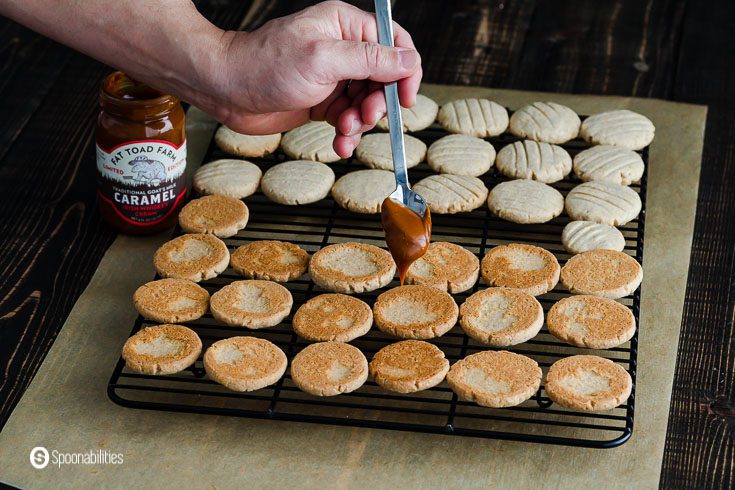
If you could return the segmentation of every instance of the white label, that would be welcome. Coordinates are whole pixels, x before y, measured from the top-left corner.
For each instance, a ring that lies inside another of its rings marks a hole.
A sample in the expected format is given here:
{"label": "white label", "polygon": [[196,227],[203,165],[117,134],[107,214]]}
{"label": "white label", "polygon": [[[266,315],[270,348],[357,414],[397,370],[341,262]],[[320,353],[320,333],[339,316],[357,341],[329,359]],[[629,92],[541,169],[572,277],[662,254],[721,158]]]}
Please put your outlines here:
{"label": "white label", "polygon": [[105,178],[129,186],[157,186],[175,181],[184,173],[186,166],[186,141],[178,149],[172,142],[157,140],[146,140],[125,143],[107,151],[97,145],[96,150],[98,172]]}

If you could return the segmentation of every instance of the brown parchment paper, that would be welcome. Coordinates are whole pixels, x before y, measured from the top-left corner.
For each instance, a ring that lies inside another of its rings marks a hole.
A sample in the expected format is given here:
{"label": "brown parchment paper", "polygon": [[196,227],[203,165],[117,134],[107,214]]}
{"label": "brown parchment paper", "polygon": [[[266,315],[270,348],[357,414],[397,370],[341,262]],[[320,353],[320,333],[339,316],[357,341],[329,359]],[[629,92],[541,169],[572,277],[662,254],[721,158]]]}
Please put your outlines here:
{"label": "brown parchment paper", "polygon": [[[98,487],[259,488],[294,487],[345,488],[349,487],[452,488],[494,487],[513,488],[541,487],[556,488],[656,488],[659,479],[693,229],[706,111],[706,107],[646,99],[537,93],[482,88],[424,85],[421,91],[441,103],[464,96],[488,97],[512,108],[537,100],[552,100],[568,105],[583,115],[614,108],[629,108],[651,117],[657,129],[650,156],[641,316],[635,429],[631,441],[616,449],[600,450],[295,423],[136,410],[116,406],[106,397],[106,384],[136,315],[130,299],[135,288],[152,277],[151,255],[168,234],[147,238],[119,237],[105,255],[90,284],[76,304],[45,361],[0,435],[0,479],[24,488],[56,487],[63,483],[77,488]],[[102,449],[123,454],[123,465],[69,466],[34,469],[29,462],[29,451],[37,446],[74,453]],[[189,116],[190,165],[198,165],[214,126],[198,112]]]}

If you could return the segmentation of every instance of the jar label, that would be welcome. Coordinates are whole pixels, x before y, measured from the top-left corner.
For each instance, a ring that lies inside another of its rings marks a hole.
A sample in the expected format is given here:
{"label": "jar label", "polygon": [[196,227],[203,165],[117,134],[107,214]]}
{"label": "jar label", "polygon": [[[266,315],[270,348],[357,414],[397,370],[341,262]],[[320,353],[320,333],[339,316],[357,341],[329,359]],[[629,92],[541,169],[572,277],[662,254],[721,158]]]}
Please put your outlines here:
{"label": "jar label", "polygon": [[129,141],[108,150],[96,145],[96,156],[99,181],[99,196],[124,220],[135,225],[153,225],[162,221],[175,209],[180,200],[184,198],[186,193],[185,171],[186,165],[186,141],[179,147],[168,141],[158,140]]}

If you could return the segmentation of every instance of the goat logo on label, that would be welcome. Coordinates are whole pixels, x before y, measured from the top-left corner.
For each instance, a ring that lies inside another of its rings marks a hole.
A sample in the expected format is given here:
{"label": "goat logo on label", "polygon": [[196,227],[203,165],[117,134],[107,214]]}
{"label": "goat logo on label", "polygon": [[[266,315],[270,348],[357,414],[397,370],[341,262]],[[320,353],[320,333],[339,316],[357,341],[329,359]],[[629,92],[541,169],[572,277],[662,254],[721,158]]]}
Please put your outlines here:
{"label": "goat logo on label", "polygon": [[161,182],[166,179],[166,169],[163,163],[157,160],[150,159],[145,156],[138,156],[128,163],[132,166],[131,170],[134,175],[133,180],[140,183],[154,186],[158,186]]}

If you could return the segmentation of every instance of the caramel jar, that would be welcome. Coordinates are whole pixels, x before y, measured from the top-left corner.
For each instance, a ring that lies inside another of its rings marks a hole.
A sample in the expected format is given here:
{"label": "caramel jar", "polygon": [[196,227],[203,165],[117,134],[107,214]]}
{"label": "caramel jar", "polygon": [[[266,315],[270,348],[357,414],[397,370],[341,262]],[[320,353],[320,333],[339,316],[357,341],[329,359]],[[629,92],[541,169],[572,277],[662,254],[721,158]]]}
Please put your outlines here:
{"label": "caramel jar", "polygon": [[99,208],[105,220],[123,233],[134,234],[151,234],[171,227],[176,223],[178,212],[183,205],[187,189],[185,177],[186,159],[185,116],[179,100],[133,80],[121,72],[114,72],[103,80],[100,91],[100,112],[97,123],[96,140]]}

